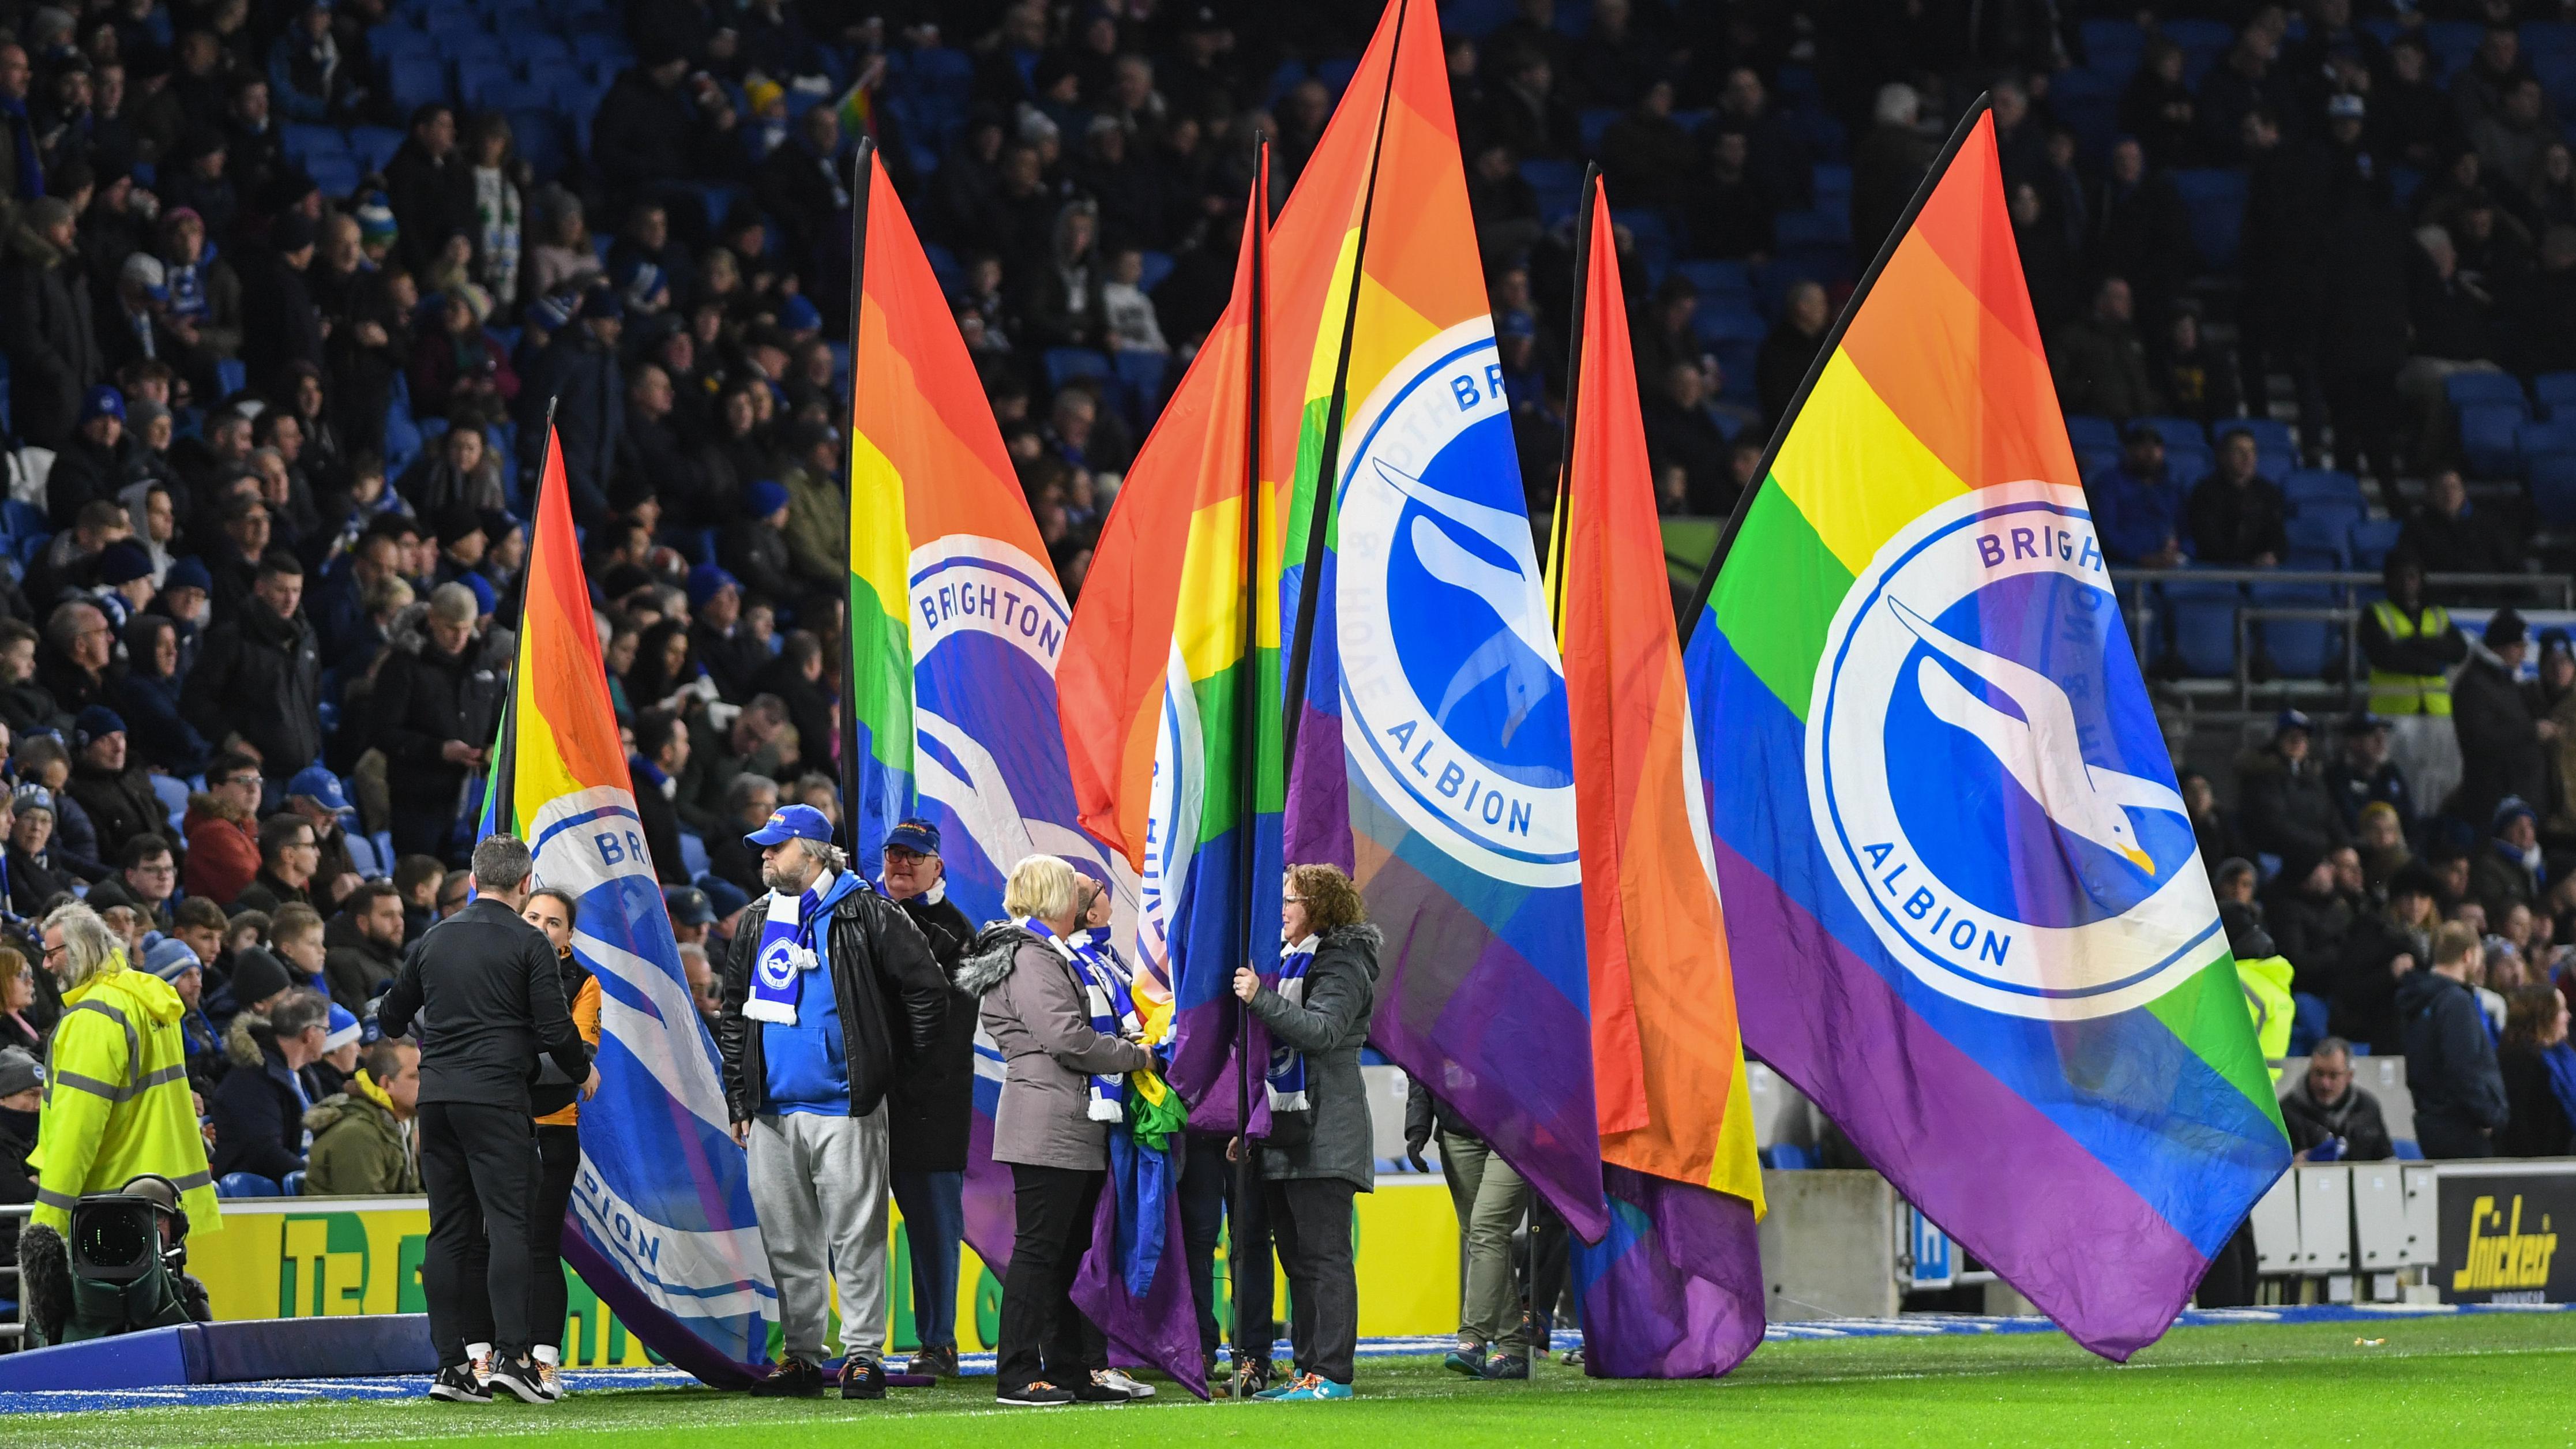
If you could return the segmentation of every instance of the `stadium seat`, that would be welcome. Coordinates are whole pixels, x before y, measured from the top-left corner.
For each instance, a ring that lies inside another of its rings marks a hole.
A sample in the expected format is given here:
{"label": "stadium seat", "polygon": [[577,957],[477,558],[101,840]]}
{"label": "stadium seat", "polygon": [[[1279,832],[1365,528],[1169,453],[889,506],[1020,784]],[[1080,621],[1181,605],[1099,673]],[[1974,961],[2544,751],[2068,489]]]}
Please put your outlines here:
{"label": "stadium seat", "polygon": [[2293,993],[2294,1016],[2288,1056],[2308,1056],[2317,1042],[2327,1034],[2330,1007],[2324,998],[2307,993]]}
{"label": "stadium seat", "polygon": [[446,101],[447,79],[443,66],[432,54],[397,55],[387,65],[387,83],[395,108],[405,114],[422,105]]}
{"label": "stadium seat", "polygon": [[1812,1150],[1800,1145],[1786,1142],[1776,1144],[1758,1154],[1763,1165],[1776,1170],[1806,1170],[1816,1167],[1816,1159]]}
{"label": "stadium seat", "polygon": [[1170,275],[1176,265],[1175,260],[1169,253],[1153,250],[1142,251],[1140,259],[1141,267],[1139,282],[1140,289],[1150,294]]}
{"label": "stadium seat", "polygon": [[337,128],[324,125],[288,123],[281,126],[281,143],[284,155],[290,160],[303,165],[316,155],[345,155],[347,151],[346,139]]}
{"label": "stadium seat", "polygon": [[298,1169],[287,1174],[281,1181],[282,1196],[297,1197],[302,1195],[307,1176],[306,1170]]}
{"label": "stadium seat", "polygon": [[2092,67],[2125,79],[2141,62],[2145,40],[2144,30],[2131,18],[2103,18],[2082,20],[2079,31],[2084,54]]}
{"label": "stadium seat", "polygon": [[1042,361],[1049,391],[1059,390],[1075,379],[1084,377],[1105,378],[1111,375],[1112,367],[1108,355],[1092,349],[1068,347],[1046,349]]}
{"label": "stadium seat", "polygon": [[357,160],[345,152],[316,155],[306,158],[303,163],[306,175],[325,196],[336,199],[348,197],[358,189],[364,175]]}
{"label": "stadium seat", "polygon": [[2071,443],[2077,450],[2094,449],[2118,451],[2122,445],[2119,426],[2108,418],[2090,415],[2068,415],[2065,420]]}
{"label": "stadium seat", "polygon": [[243,1198],[276,1197],[282,1195],[279,1184],[274,1179],[248,1172],[233,1172],[216,1179],[214,1184],[218,1198]]}
{"label": "stadium seat", "polygon": [[2232,677],[2235,669],[2236,614],[2244,595],[2238,585],[2212,581],[2168,580],[2160,585],[2161,600],[2168,623],[2168,637],[2187,674],[2208,678]]}
{"label": "stadium seat", "polygon": [[519,109],[508,112],[514,143],[540,182],[549,181],[562,173],[569,159],[560,119],[550,111],[538,109]]}
{"label": "stadium seat", "polygon": [[2326,562],[2293,564],[2298,567],[2344,568],[2351,524],[2344,518],[2331,516],[2331,510],[2320,510],[2314,514],[2303,514],[2287,519],[2286,530],[2294,560],[2304,555],[2322,555]]}
{"label": "stadium seat", "polygon": [[1114,369],[1128,420],[1140,438],[1149,428],[1161,408],[1168,359],[1166,354],[1124,349],[1114,355]]}
{"label": "stadium seat", "polygon": [[2395,1159],[2402,1161],[2421,1161],[2426,1160],[2419,1143],[2413,1139],[2396,1139],[2391,1142]]}
{"label": "stadium seat", "polygon": [[1732,296],[1749,298],[1753,292],[1748,268],[1742,262],[1703,259],[1678,261],[1674,266],[1675,271],[1689,280],[1697,287],[1705,303],[1711,296]]}
{"label": "stadium seat", "polygon": [[2353,524],[2349,531],[2349,551],[2353,566],[2358,569],[2377,571],[2383,566],[2387,554],[2393,550],[2402,531],[2403,523],[2394,519],[2364,519]]}
{"label": "stadium seat", "polygon": [[2247,189],[2247,173],[2241,169],[2185,168],[2169,173],[2184,204],[2194,246],[2204,267],[2223,272],[2235,270]]}
{"label": "stadium seat", "polygon": [[1728,341],[1751,341],[1758,344],[1768,331],[1768,326],[1754,309],[1740,302],[1718,302],[1714,304],[1704,300],[1694,314],[1693,329],[1696,336],[1705,343]]}
{"label": "stadium seat", "polygon": [[2164,442],[2169,454],[2176,449],[2211,451],[2214,439],[2197,420],[2178,416],[2155,415],[2136,418],[2135,424],[2154,427]]}
{"label": "stadium seat", "polygon": [[1586,154],[1597,154],[1600,150],[1603,133],[1625,113],[1619,107],[1586,107],[1579,114],[1578,121],[1583,149]]}
{"label": "stadium seat", "polygon": [[1456,0],[1442,8],[1442,24],[1450,33],[1480,39],[1498,29],[1514,17],[1515,7],[1512,0]]}
{"label": "stadium seat", "polygon": [[709,865],[708,853],[703,838],[699,835],[684,831],[678,834],[678,838],[684,871],[692,879],[707,872]]}
{"label": "stadium seat", "polygon": [[216,364],[216,375],[222,396],[228,398],[240,393],[246,388],[247,376],[246,365],[235,359],[219,359]]}
{"label": "stadium seat", "polygon": [[2553,453],[2576,452],[2576,412],[2566,416],[2520,422],[2515,429],[2515,445],[2518,455],[2526,460]]}
{"label": "stadium seat", "polygon": [[2252,434],[2260,451],[2296,454],[2297,441],[2293,430],[2289,424],[2273,418],[2231,418],[2218,421],[2210,426],[2209,431],[2214,442],[2231,430],[2243,430]]}
{"label": "stadium seat", "polygon": [[155,797],[164,808],[169,822],[175,829],[185,816],[190,791],[186,782],[165,773],[153,772],[148,775]]}
{"label": "stadium seat", "polygon": [[[0,503],[0,533],[14,539],[49,534],[49,524],[42,508],[13,498]],[[6,381],[5,354],[0,354],[0,384]]]}
{"label": "stadium seat", "polygon": [[349,854],[352,869],[363,878],[370,879],[390,875],[390,863],[378,858],[372,840],[363,834],[348,831],[342,839]]}
{"label": "stadium seat", "polygon": [[2458,408],[2458,433],[2468,472],[2478,478],[2508,477],[2517,471],[2516,430],[2528,413],[2521,403],[2472,402]]}
{"label": "stadium seat", "polygon": [[2454,407],[2464,408],[2473,405],[2509,405],[2526,417],[2529,413],[2528,401],[2519,382],[2509,374],[2498,372],[2463,372],[2453,374],[2444,380],[2445,394]]}
{"label": "stadium seat", "polygon": [[2576,406],[2576,372],[2554,372],[2539,374],[2534,380],[2533,390],[2544,416],[2554,416],[2560,407]]}
{"label": "stadium seat", "polygon": [[2528,486],[2539,522],[2554,527],[2576,525],[2576,454],[2549,454],[2530,461],[2528,472]]}
{"label": "stadium seat", "polygon": [[[2333,625],[2321,620],[2293,619],[2256,620],[2264,652],[2280,676],[2303,679],[2321,678],[2329,663],[2340,661],[2340,640]],[[2323,609],[2334,606],[2335,591],[2329,586],[2277,584],[2256,584],[2249,589],[2250,603],[2256,607]]]}
{"label": "stadium seat", "polygon": [[350,129],[347,140],[350,152],[358,158],[363,168],[370,172],[380,172],[399,148],[406,134],[398,128],[378,126],[360,126]]}
{"label": "stadium seat", "polygon": [[1776,216],[1774,224],[1775,242],[1781,249],[1826,245],[1847,245],[1851,240],[1847,211],[1819,210],[1788,212]]}

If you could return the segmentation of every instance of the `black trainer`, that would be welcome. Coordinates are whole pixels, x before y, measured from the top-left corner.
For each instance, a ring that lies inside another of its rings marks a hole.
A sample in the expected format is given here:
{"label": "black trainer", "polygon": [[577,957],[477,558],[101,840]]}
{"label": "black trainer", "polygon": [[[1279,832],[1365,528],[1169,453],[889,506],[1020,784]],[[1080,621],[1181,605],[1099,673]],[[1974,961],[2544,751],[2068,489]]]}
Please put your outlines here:
{"label": "black trainer", "polygon": [[1134,1401],[1133,1396],[1125,1390],[1090,1381],[1087,1377],[1068,1386],[1075,1402],[1101,1404],[1126,1404]]}
{"label": "black trainer", "polygon": [[907,1373],[918,1377],[945,1378],[959,1377],[961,1372],[957,1348],[952,1345],[943,1347],[925,1347],[916,1352],[907,1366]]}
{"label": "black trainer", "polygon": [[556,1402],[543,1385],[533,1363],[525,1358],[520,1360],[496,1362],[486,1386],[488,1392],[494,1395],[507,1393],[526,1403],[542,1405]]}
{"label": "black trainer", "polygon": [[845,1360],[839,1376],[840,1396],[846,1400],[883,1400],[887,1393],[886,1373],[879,1360],[854,1356]]}
{"label": "black trainer", "polygon": [[471,1365],[454,1365],[442,1368],[429,1388],[429,1397],[435,1400],[459,1403],[488,1404],[492,1396],[476,1376]]}
{"label": "black trainer", "polygon": [[762,1397],[820,1397],[825,1387],[822,1371],[817,1365],[799,1359],[789,1358],[781,1363],[766,1377],[754,1383],[749,1391],[752,1395]]}
{"label": "black trainer", "polygon": [[1016,1389],[1002,1389],[997,1392],[996,1403],[1002,1406],[1033,1407],[1061,1407],[1075,1402],[1075,1394],[1045,1381],[1036,1381]]}

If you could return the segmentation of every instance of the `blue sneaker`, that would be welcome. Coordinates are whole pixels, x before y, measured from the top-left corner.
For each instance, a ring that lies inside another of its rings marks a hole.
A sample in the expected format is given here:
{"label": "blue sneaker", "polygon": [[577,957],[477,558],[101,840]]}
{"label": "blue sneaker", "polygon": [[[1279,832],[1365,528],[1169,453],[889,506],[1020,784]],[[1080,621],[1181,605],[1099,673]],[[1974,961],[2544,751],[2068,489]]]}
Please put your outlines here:
{"label": "blue sneaker", "polygon": [[1310,1373],[1300,1378],[1273,1397],[1273,1402],[1313,1402],[1350,1400],[1354,1395],[1351,1387]]}
{"label": "blue sneaker", "polygon": [[1483,1344],[1473,1339],[1462,1337],[1456,1346],[1444,1357],[1443,1368],[1471,1378],[1481,1378],[1486,1351]]}

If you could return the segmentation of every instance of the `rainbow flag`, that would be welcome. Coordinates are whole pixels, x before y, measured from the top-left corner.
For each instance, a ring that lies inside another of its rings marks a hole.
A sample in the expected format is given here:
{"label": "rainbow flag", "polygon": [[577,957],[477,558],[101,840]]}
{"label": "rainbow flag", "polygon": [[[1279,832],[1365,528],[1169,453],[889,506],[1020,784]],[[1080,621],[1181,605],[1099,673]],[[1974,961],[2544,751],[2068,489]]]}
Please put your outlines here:
{"label": "rainbow flag", "polygon": [[1468,1120],[1589,1242],[1606,1231],[1590,1052],[1582,896],[1565,684],[1542,590],[1469,208],[1434,6],[1393,0],[1276,227],[1269,395],[1275,415],[1300,419],[1294,438],[1273,435],[1263,475],[1292,481],[1281,595],[1297,608],[1284,637],[1292,739],[1283,828],[1288,861],[1337,863],[1354,873],[1387,940],[1371,1040]]}
{"label": "rainbow flag", "polygon": [[[896,822],[918,814],[941,828],[946,892],[974,922],[1000,919],[1008,870],[1029,853],[1057,854],[1114,889],[1120,936],[1134,931],[1135,873],[1080,828],[1057,713],[1055,674],[1072,618],[951,312],[873,143],[862,142],[857,160],[849,559],[852,660],[846,678],[843,790],[853,857],[869,880],[881,880],[884,837]],[[1129,1351],[1194,1380],[1201,1372],[1175,1199],[1153,1292],[1095,1314],[1103,1329]],[[1006,1272],[1016,1230],[1011,1174],[990,1155],[1003,1070],[997,1049],[980,1031],[965,1213],[968,1240],[997,1275]]]}
{"label": "rainbow flag", "polygon": [[642,829],[610,699],[559,452],[549,436],[544,454],[510,703],[486,822],[530,843],[538,883],[570,891],[579,904],[574,950],[602,986],[599,1092],[580,1105],[581,1162],[563,1240],[564,1257],[625,1326],[659,1356],[717,1387],[743,1387],[766,1365],[778,1309],[740,1147],[733,1142],[714,1043],[694,1008]]}
{"label": "rainbow flag", "polygon": [[[1260,397],[1267,167],[1264,151],[1243,225],[1233,294],[1132,465],[1101,535],[1059,673],[1063,732],[1085,824],[1118,846],[1140,877],[1139,957],[1169,985],[1177,1029],[1168,1081],[1191,1103],[1193,1127],[1232,1132],[1241,1115],[1232,1057],[1238,1013],[1229,987],[1239,963],[1273,974],[1278,958],[1283,736],[1278,652],[1280,545],[1276,492],[1256,478],[1263,440]],[[1266,1040],[1254,1024],[1252,1059],[1267,1060]],[[1267,1117],[1258,1099],[1252,1113],[1256,1130]]]}
{"label": "rainbow flag", "polygon": [[1909,217],[1856,294],[1720,550],[1684,656],[1747,1045],[1812,1097],[1913,1204],[2094,1351],[2119,1360],[2160,1336],[2290,1152],[2167,751],[2123,627],[2035,326],[2005,207],[1992,122],[1980,105],[1953,139]]}
{"label": "rainbow flag", "polygon": [[1763,1199],[1731,972],[1663,550],[1608,203],[1600,185],[1589,187],[1570,445],[1555,510],[1548,588],[1570,703],[1571,745],[1583,857],[1593,1076],[1612,1229],[1600,1245],[1574,1248],[1590,1374],[1602,1377],[1688,1377],[1724,1374],[1760,1344],[1766,1312],[1755,1230]]}

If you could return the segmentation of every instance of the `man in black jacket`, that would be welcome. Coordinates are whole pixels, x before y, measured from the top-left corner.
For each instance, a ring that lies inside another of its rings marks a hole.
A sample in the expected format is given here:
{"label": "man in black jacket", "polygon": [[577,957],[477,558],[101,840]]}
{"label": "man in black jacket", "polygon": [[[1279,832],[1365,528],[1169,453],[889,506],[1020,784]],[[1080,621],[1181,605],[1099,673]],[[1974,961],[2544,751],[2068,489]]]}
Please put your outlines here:
{"label": "man in black jacket", "polygon": [[2480,646],[2469,652],[2469,663],[2452,682],[2453,720],[2462,760],[2462,780],[2449,812],[2477,826],[2489,823],[2506,797],[2538,802],[2547,800],[2547,773],[2543,745],[2557,734],[2554,722],[2535,719],[2517,676],[2527,647],[2526,623],[2514,609],[2504,608],[2490,618]]}
{"label": "man in black jacket", "polygon": [[668,885],[686,885],[691,878],[682,856],[678,821],[673,802],[678,778],[688,762],[692,746],[690,731],[671,710],[652,709],[639,712],[632,726],[635,752],[628,763],[634,782],[638,819],[659,880]]}
{"label": "man in black jacket", "polygon": [[2278,715],[2272,744],[2244,760],[2240,772],[2240,816],[2248,839],[2256,849],[2285,856],[2299,852],[2314,861],[2346,842],[2340,811],[2311,752],[2312,724],[2303,712],[2285,709]]}
{"label": "man in black jacket", "polygon": [[[971,1124],[976,1003],[952,986],[945,996],[940,1028],[930,1050],[911,1059],[888,1091],[892,1192],[907,1222],[912,1271],[915,1338],[920,1346],[907,1371],[917,1375],[956,1377],[955,1314],[963,1223],[962,1193]],[[889,832],[884,847],[884,891],[925,935],[940,970],[951,982],[976,927],[946,894],[940,830],[932,821],[909,818]]]}
{"label": "man in black jacket", "polygon": [[2400,981],[2397,994],[2409,1088],[2415,1103],[2416,1135],[2427,1159],[2485,1158],[2496,1155],[2494,1134],[2507,1123],[2510,1113],[2494,1041],[2469,980],[2482,965],[2482,946],[2477,932],[2464,922],[2446,922],[2434,932],[2432,969],[2410,973]]}
{"label": "man in black jacket", "polygon": [[264,1014],[246,1010],[233,1019],[224,1042],[229,1069],[207,1102],[207,1114],[216,1131],[216,1147],[210,1166],[218,1177],[241,1171],[278,1181],[304,1167],[302,1116],[308,1105],[296,1074],[322,1055],[330,1003],[317,992],[291,989]]}
{"label": "man in black jacket", "polygon": [[751,1189],[779,1299],[785,1349],[779,1368],[752,1389],[763,1396],[814,1396],[823,1390],[820,1361],[831,1285],[837,1279],[846,1360],[839,1380],[843,1398],[882,1399],[886,1382],[880,1360],[888,1308],[886,1265],[889,1156],[887,1093],[901,1067],[934,1049],[950,989],[927,940],[905,913],[852,872],[820,810],[790,804],[747,838],[762,850],[766,895],[753,905],[726,958],[717,1038],[734,1135],[747,1146]]}
{"label": "man in black jacket", "polygon": [[2311,1050],[2304,1079],[2280,1098],[2280,1107],[2295,1150],[2311,1161],[2381,1161],[2394,1157],[2394,1147],[2377,1098],[2353,1083],[2351,1045],[2340,1037],[2326,1037]]}
{"label": "man in black jacket", "polygon": [[299,612],[304,582],[303,567],[291,553],[273,549],[260,557],[251,597],[235,615],[208,632],[183,694],[184,709],[205,734],[225,742],[236,736],[258,748],[264,775],[282,783],[315,761],[319,753],[320,662],[316,636]]}
{"label": "man in black jacket", "polygon": [[[422,935],[378,1008],[385,1037],[404,1036],[419,1018],[421,1051],[417,1128],[431,1224],[422,1272],[434,1343],[443,1364],[430,1395],[450,1401],[483,1402],[496,1387],[532,1404],[550,1402],[529,1355],[532,1336],[526,1287],[533,1269],[527,1206],[534,1192],[536,1155],[530,1089],[542,1051],[589,1096],[599,1081],[564,998],[555,952],[544,935],[519,917],[531,890],[532,859],[524,841],[496,834],[477,844],[471,863],[477,898]],[[494,1356],[488,1389],[478,1380],[472,1362],[487,1351]]]}

